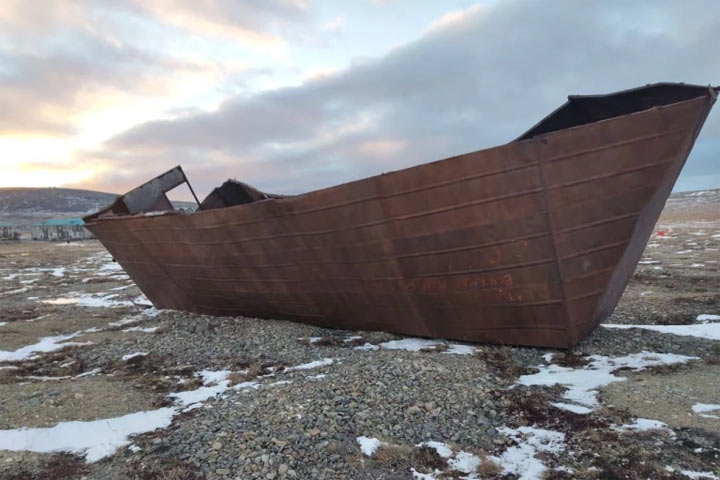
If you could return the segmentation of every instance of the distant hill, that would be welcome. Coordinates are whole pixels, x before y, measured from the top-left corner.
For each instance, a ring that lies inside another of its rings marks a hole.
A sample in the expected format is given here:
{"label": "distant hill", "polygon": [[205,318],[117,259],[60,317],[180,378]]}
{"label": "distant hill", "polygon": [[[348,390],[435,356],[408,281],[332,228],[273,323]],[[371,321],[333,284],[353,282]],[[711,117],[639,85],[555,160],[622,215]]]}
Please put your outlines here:
{"label": "distant hill", "polygon": [[710,189],[701,191],[681,192],[673,193],[668,200],[661,216],[660,221],[714,221],[720,220],[720,189]]}
{"label": "distant hill", "polygon": [[[111,204],[119,196],[116,194],[79,189],[63,188],[12,188],[0,188],[0,220],[16,223],[27,223],[52,218],[80,217]],[[173,202],[176,206],[185,208],[196,205],[192,202]]]}

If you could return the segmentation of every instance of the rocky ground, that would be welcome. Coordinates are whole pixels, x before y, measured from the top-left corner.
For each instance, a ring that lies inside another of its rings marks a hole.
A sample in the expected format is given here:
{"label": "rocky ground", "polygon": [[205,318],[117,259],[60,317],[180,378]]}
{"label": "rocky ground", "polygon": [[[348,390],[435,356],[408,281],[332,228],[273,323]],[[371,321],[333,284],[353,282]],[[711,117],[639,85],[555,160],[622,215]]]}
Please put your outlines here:
{"label": "rocky ground", "polygon": [[[385,333],[339,331],[288,322],[240,318],[217,318],[151,309],[138,289],[96,241],[79,244],[20,243],[0,245],[0,479],[230,479],[312,479],[505,478],[653,479],[720,478],[720,340],[711,338],[720,322],[720,273],[720,221],[676,218],[662,219],[621,302],[608,323],[635,329],[601,327],[571,352],[406,339]],[[675,324],[675,334],[661,329]],[[662,327],[659,332],[638,327]]]}

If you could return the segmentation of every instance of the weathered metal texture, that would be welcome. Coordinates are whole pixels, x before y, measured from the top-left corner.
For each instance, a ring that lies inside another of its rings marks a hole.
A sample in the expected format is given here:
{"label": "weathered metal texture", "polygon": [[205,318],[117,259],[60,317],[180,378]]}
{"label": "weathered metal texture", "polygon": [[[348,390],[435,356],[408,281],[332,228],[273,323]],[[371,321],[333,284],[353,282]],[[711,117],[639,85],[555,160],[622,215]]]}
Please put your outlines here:
{"label": "weathered metal texture", "polygon": [[[101,241],[156,306],[219,315],[240,315],[293,320],[337,328],[383,330],[405,334],[507,344],[568,347],[579,341],[612,312],[636,264],[671,189],[715,98],[714,90],[703,87],[662,84],[663,96],[655,85],[634,90],[637,110],[594,122],[579,114],[543,128],[547,131],[500,146],[296,196],[180,215],[111,217],[92,220],[86,225]],[[592,98],[612,104],[616,95],[570,98]],[[553,122],[560,109],[545,120]]]}
{"label": "weathered metal texture", "polygon": [[172,169],[160,175],[116,199],[110,206],[84,218],[87,223],[105,215],[124,215],[141,213],[153,211],[164,211],[173,210],[172,204],[165,194],[169,191],[183,183],[187,183],[188,187],[192,190],[181,167],[177,166]]}

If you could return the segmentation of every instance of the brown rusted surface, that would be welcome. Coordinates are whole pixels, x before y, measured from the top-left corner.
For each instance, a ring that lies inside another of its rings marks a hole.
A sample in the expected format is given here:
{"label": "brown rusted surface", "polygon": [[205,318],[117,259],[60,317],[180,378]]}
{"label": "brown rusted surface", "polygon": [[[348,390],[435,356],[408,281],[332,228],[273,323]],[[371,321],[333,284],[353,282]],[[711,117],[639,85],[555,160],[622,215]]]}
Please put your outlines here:
{"label": "brown rusted surface", "polygon": [[87,224],[101,217],[125,215],[152,212],[171,211],[174,207],[165,194],[185,182],[194,196],[196,196],[181,167],[178,166],[156,177],[142,185],[119,197],[110,206],[83,218]]}
{"label": "brown rusted surface", "polygon": [[152,216],[132,215],[89,218],[88,226],[156,306],[217,315],[238,315],[287,319],[336,328],[382,330],[412,335],[509,344],[568,347],[582,339],[612,312],[641,255],[656,220],[715,98],[715,90],[706,87],[661,84],[605,96],[575,97],[513,143],[295,196],[260,200],[188,214]]}

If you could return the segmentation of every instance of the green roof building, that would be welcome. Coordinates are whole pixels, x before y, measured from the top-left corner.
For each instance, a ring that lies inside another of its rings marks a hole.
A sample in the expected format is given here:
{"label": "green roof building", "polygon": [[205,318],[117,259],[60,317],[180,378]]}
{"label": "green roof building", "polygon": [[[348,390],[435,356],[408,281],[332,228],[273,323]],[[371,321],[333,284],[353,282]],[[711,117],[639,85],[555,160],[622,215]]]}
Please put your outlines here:
{"label": "green roof building", "polygon": [[52,219],[43,221],[32,225],[32,236],[33,240],[61,241],[80,240],[93,238],[92,234],[84,227],[84,221],[80,218],[67,218],[65,219]]}

